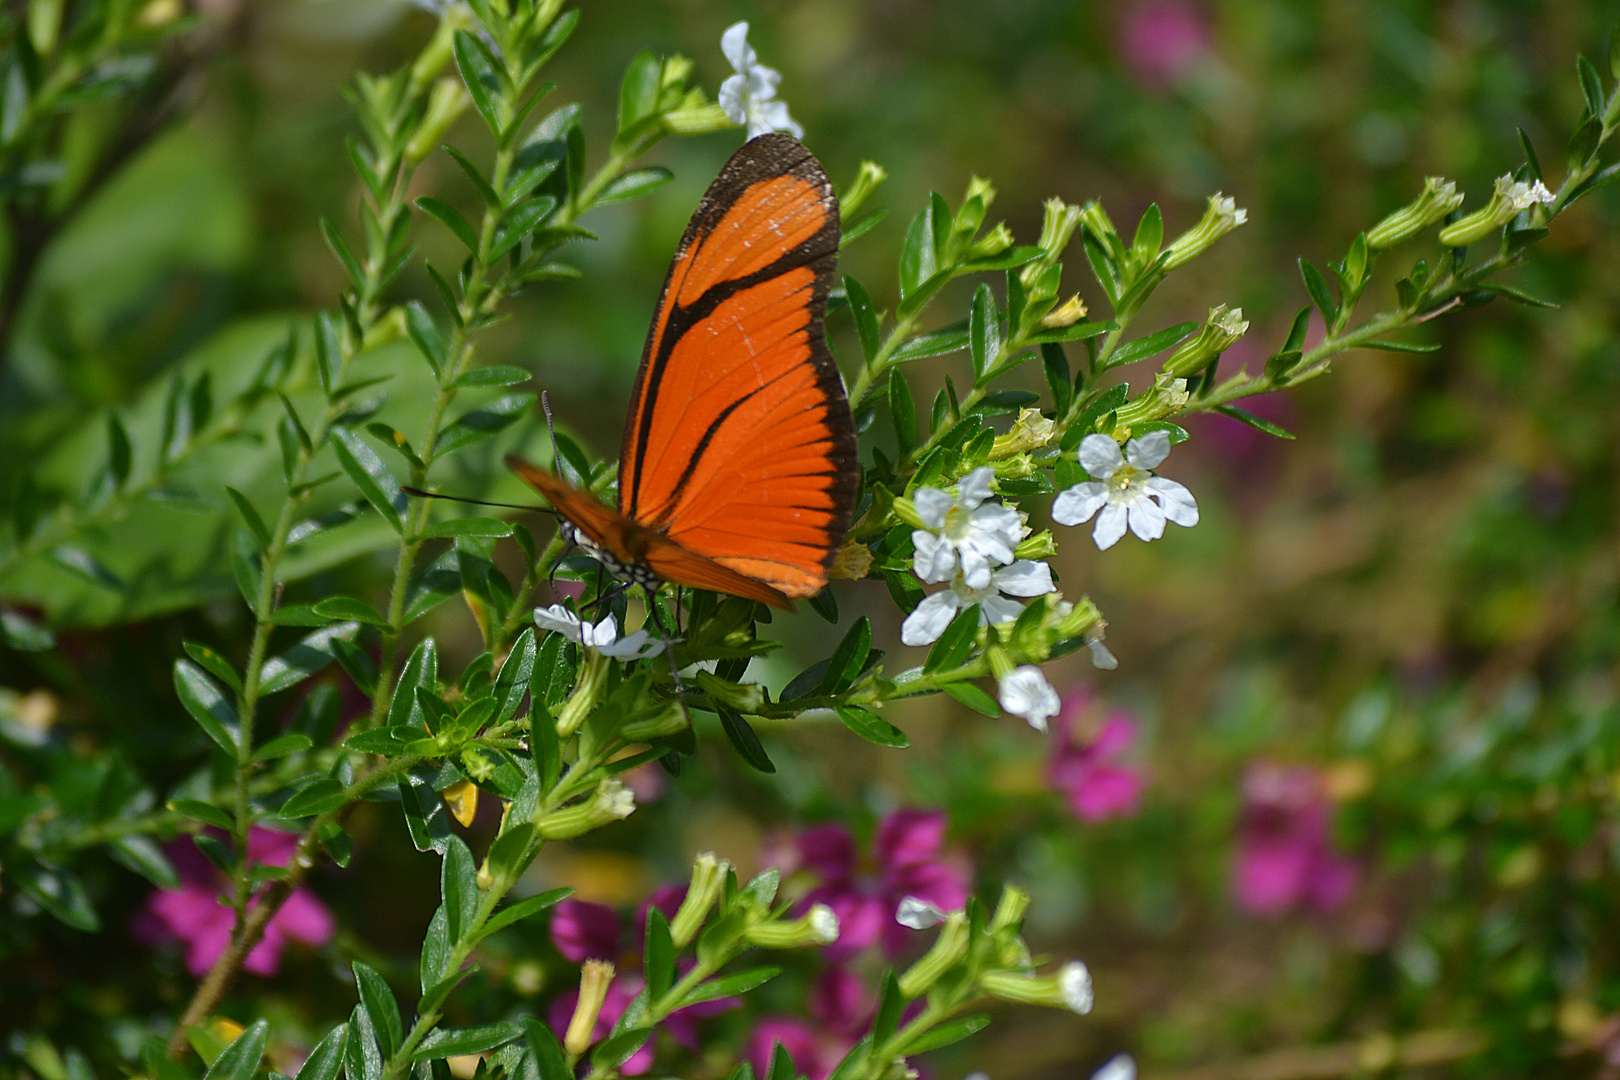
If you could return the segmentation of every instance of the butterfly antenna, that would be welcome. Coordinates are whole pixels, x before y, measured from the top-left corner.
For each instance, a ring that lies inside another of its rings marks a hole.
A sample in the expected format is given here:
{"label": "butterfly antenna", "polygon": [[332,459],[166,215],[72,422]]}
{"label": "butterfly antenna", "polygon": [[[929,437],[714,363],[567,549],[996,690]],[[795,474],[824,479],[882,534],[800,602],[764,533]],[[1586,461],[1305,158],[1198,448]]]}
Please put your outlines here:
{"label": "butterfly antenna", "polygon": [[561,466],[562,458],[555,430],[552,411],[549,401],[549,391],[542,389],[541,396],[542,410],[545,418],[553,451],[553,472],[560,477],[562,473]]}
{"label": "butterfly antenna", "polygon": [[518,510],[528,512],[546,514],[560,519],[560,514],[552,508],[482,500],[432,492],[411,486],[401,486],[401,492],[416,497],[446,500],[469,504]]}

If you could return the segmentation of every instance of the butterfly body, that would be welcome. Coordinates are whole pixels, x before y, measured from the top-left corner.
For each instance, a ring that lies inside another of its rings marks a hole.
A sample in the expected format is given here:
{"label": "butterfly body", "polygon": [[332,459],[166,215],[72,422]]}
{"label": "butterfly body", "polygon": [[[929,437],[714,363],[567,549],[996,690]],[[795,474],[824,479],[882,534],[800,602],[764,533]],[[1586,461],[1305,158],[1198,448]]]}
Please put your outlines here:
{"label": "butterfly body", "polygon": [[619,577],[651,587],[663,581],[742,596],[780,607],[819,591],[851,520],[859,479],[853,424],[841,377],[827,347],[822,325],[838,244],[838,203],[822,167],[798,141],[779,133],[751,140],[731,159],[701,201],[674,256],[642,358],[622,444],[617,509],[517,458],[508,464],[550,501]]}

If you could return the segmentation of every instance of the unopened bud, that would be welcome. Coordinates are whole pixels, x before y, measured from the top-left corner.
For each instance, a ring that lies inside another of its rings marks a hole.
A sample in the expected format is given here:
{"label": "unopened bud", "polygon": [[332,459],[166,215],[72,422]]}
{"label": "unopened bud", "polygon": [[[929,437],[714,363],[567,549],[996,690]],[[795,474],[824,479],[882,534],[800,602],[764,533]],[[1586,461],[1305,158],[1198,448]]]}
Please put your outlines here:
{"label": "unopened bud", "polygon": [[1117,230],[1098,200],[1092,200],[1087,202],[1081,210],[1081,219],[1088,231],[1100,238],[1117,234]]}
{"label": "unopened bud", "polygon": [[939,933],[929,950],[899,977],[899,989],[904,997],[913,998],[923,995],[966,957],[970,941],[970,931],[965,910],[949,913],[940,925]]}
{"label": "unopened bud", "polygon": [[1209,198],[1205,215],[1198,224],[1174,240],[1169,247],[1169,255],[1163,266],[1163,270],[1169,271],[1185,264],[1206,250],[1222,237],[1247,221],[1246,209],[1237,208],[1234,199],[1218,192]]}
{"label": "unopened bud", "polygon": [[693,60],[676,53],[664,59],[661,72],[660,86],[662,91],[684,94],[686,80],[693,68]]}
{"label": "unopened bud", "polygon": [[700,668],[695,674],[699,687],[717,703],[736,713],[756,713],[764,706],[764,695],[761,687],[754,683],[738,683],[722,678]]}
{"label": "unopened bud", "polygon": [[744,934],[745,940],[759,948],[786,949],[812,947],[830,944],[837,940],[840,932],[839,920],[835,912],[826,904],[815,904],[800,919],[762,923],[749,927]]}
{"label": "unopened bud", "polygon": [[596,1025],[615,974],[614,964],[606,961],[591,959],[586,960],[582,968],[578,999],[563,1040],[564,1048],[571,1057],[579,1057],[593,1044]]}
{"label": "unopened bud", "polygon": [[1368,246],[1376,250],[1392,247],[1405,241],[1458,208],[1464,200],[1464,195],[1456,189],[1456,184],[1441,177],[1428,177],[1418,198],[1410,204],[1388,215],[1374,226],[1367,234]]}
{"label": "unopened bud", "polygon": [[555,725],[559,738],[565,739],[574,734],[600,701],[610,666],[608,658],[596,649],[585,649],[582,666],[573,692],[556,713]]}
{"label": "unopened bud", "polygon": [[1051,441],[1056,429],[1055,421],[1044,417],[1039,409],[1023,408],[1007,434],[995,437],[990,455],[992,461],[1018,454],[1028,452],[1046,445]]}
{"label": "unopened bud", "polygon": [[1046,314],[1040,321],[1042,326],[1051,329],[1058,329],[1070,326],[1087,316],[1088,309],[1079,295],[1075,294],[1065,303]]}
{"label": "unopened bud", "polygon": [[876,163],[871,161],[861,161],[855,180],[839,195],[840,213],[842,221],[848,221],[851,217],[887,177],[886,171]]}
{"label": "unopened bud", "polygon": [[405,147],[405,157],[411,161],[422,161],[435,148],[448,130],[471,102],[459,77],[445,77],[434,84],[421,122]]}
{"label": "unopened bud", "polygon": [[1006,929],[1016,929],[1021,923],[1031,901],[1028,893],[1012,885],[1005,885],[989,926],[991,933]]}
{"label": "unopened bud", "polygon": [[1053,1007],[1061,1007],[1082,1015],[1090,1012],[1093,1005],[1093,992],[1089,971],[1084,963],[1070,960],[1058,972],[1045,976],[1036,976],[1010,971],[987,972],[981,977],[980,986],[983,991],[1002,1000]]}
{"label": "unopened bud", "polygon": [[635,809],[634,794],[616,778],[609,778],[602,781],[593,795],[586,799],[548,814],[536,822],[537,833],[544,838],[555,840],[570,839],[629,816]]}
{"label": "unopened bud", "polygon": [[1041,561],[1053,557],[1057,550],[1054,537],[1050,530],[1044,530],[1024,538],[1014,549],[1015,560],[1024,560]]}
{"label": "unopened bud", "polygon": [[644,742],[676,734],[690,727],[690,719],[681,700],[676,698],[657,702],[649,711],[638,710],[636,716],[623,724],[619,729],[619,735],[629,742]]}
{"label": "unopened bud", "polygon": [[718,104],[704,104],[684,107],[664,113],[664,125],[671,133],[681,135],[696,135],[737,127]]}
{"label": "unopened bud", "polygon": [[893,501],[892,507],[895,514],[901,521],[915,529],[922,529],[927,527],[914,501],[904,497],[896,497]]}
{"label": "unopened bud", "polygon": [[969,261],[990,258],[1007,250],[1014,245],[1014,237],[1005,224],[999,222],[987,234],[972,242],[963,257],[964,261]]}
{"label": "unopened bud", "polygon": [[1463,247],[1478,241],[1496,229],[1505,225],[1521,212],[1539,205],[1551,205],[1556,198],[1541,181],[1517,181],[1509,174],[1498,178],[1495,183],[1492,199],[1485,207],[1454,222],[1439,233],[1439,241],[1447,247]]}
{"label": "unopened bud", "polygon": [[1024,266],[1020,273],[1020,281],[1027,288],[1032,285],[1051,267],[1057,263],[1081,219],[1081,208],[1064,203],[1061,199],[1053,198],[1045,203],[1042,229],[1038,243],[1042,254]]}
{"label": "unopened bud", "polygon": [[722,893],[731,867],[730,863],[719,859],[711,852],[702,852],[696,857],[688,890],[670,926],[672,940],[678,950],[694,938]]}
{"label": "unopened bud", "polygon": [[1191,375],[1201,370],[1245,334],[1250,324],[1243,318],[1242,307],[1229,309],[1223,304],[1210,310],[1205,324],[1194,336],[1181,344],[1164,363],[1163,370],[1177,376]]}

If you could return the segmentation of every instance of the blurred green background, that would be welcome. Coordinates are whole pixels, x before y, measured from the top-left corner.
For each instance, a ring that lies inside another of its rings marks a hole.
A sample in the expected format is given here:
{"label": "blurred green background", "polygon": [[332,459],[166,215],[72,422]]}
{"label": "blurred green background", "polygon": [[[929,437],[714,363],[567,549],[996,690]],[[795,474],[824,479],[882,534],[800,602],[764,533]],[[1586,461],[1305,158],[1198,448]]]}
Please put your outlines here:
{"label": "blurred green background", "polygon": [[[1219,418],[1197,425],[1164,470],[1198,495],[1201,525],[1097,554],[1082,531],[1065,532],[1054,565],[1068,594],[1089,593],[1106,615],[1118,671],[1093,672],[1082,653],[1053,663],[1053,681],[1131,711],[1141,730],[1130,760],[1149,780],[1141,811],[1124,821],[1080,822],[1042,781],[1046,742],[1011,718],[989,721],[932,697],[893,711],[915,749],[882,752],[826,725],[766,732],[779,775],[751,774],[712,732],[700,761],[603,845],[541,858],[547,880],[628,907],[707,848],[752,867],[768,830],[842,815],[862,829],[893,806],[942,806],[984,892],[1009,879],[1032,890],[1037,947],[1092,963],[1099,1005],[1090,1020],[1002,1008],[988,1032],[928,1064],[936,1077],[986,1068],[994,1079],[1079,1076],[1124,1049],[1151,1075],[1304,1077],[1375,1069],[1386,1033],[1484,1031],[1499,1041],[1490,1063],[1432,1064],[1423,1075],[1604,1075],[1620,997],[1615,649],[1620,642],[1620,339],[1620,204],[1608,191],[1565,214],[1511,282],[1561,305],[1555,312],[1496,304],[1434,321],[1434,354],[1352,353],[1327,378],[1254,407],[1299,436],[1284,443]],[[554,64],[555,100],[583,102],[587,132],[606,140],[623,65],[641,49],[690,55],[710,92],[726,74],[719,34],[743,17],[813,149],[840,182],[870,157],[892,177],[873,202],[892,216],[845,252],[844,265],[890,307],[900,233],[931,188],[955,200],[971,174],[991,178],[1015,235],[1033,238],[1043,198],[1100,199],[1121,227],[1157,201],[1172,232],[1192,224],[1217,189],[1248,209],[1251,222],[1161,288],[1147,318],[1168,326],[1223,302],[1242,306],[1253,327],[1226,362],[1261,364],[1304,299],[1293,260],[1336,258],[1351,237],[1442,173],[1477,199],[1521,161],[1520,126],[1555,175],[1581,102],[1573,56],[1604,52],[1620,3],[1390,0],[1085,3],[1056,0],[616,0],[584,5],[580,32]],[[22,300],[0,371],[0,461],[33,464],[45,500],[81,489],[103,452],[106,410],[154,430],[173,371],[211,372],[219,395],[244,384],[293,318],[331,303],[344,281],[316,226],[324,214],[351,230],[359,194],[342,147],[352,120],[341,90],[354,71],[394,67],[430,32],[431,16],[402,2],[302,0],[242,8],[193,111],[145,146],[51,242]],[[162,786],[194,767],[197,740],[172,704],[168,670],[184,636],[239,654],[248,631],[231,576],[224,483],[269,493],[280,481],[273,445],[234,438],[190,457],[157,501],[81,539],[124,585],[95,584],[41,558],[8,565],[0,596],[62,626],[60,653],[0,652],[0,683],[19,692],[45,688],[80,766],[105,748]],[[584,220],[601,239],[569,252],[585,276],[525,293],[484,343],[484,362],[526,366],[592,452],[611,458],[655,293],[686,216],[739,137],[727,133],[664,143],[653,154],[677,179],[653,197]],[[0,1031],[45,1031],[112,1073],[122,1045],[190,993],[184,969],[121,931],[145,897],[142,882],[105,861],[89,871],[106,934],[80,935],[40,917],[7,919],[0,943]],[[349,1008],[333,971],[355,956],[405,966],[435,900],[436,864],[411,852],[396,817],[368,807],[355,866],[315,883],[346,928],[332,944],[238,990],[287,1045]],[[1255,760],[1312,764],[1337,804],[1337,845],[1360,866],[1354,895],[1334,912],[1257,917],[1233,903],[1229,886],[1244,767]],[[308,593],[375,591],[382,574],[363,525],[310,558]],[[519,955],[489,959],[493,987],[463,1005],[470,1017],[543,1004]],[[879,645],[898,641],[898,615],[877,583],[841,583],[840,605],[872,614]],[[521,497],[493,451],[443,489]],[[470,203],[467,182],[442,153],[421,166],[413,189]],[[480,649],[465,609],[448,604],[434,629],[452,655]],[[739,1015],[688,1075],[711,1075],[748,1027]],[[384,418],[413,431],[411,387],[394,384]],[[802,615],[783,634],[823,650],[826,625]],[[949,356],[916,373],[921,396],[964,362]],[[1067,287],[1105,308],[1075,250]],[[3,510],[38,498],[0,469]],[[454,261],[443,230],[418,230],[425,254]],[[809,970],[769,992],[789,1010]],[[427,300],[432,289],[414,268],[397,291]],[[766,677],[779,686],[803,662],[790,654]],[[485,136],[465,119],[450,138],[464,148]],[[854,333],[841,316],[831,334],[850,356]]]}

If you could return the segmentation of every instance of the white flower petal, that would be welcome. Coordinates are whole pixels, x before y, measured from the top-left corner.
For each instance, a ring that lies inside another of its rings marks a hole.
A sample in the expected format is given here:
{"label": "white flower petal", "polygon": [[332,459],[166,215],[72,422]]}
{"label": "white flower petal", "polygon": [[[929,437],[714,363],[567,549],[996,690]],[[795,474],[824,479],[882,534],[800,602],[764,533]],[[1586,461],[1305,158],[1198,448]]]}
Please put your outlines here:
{"label": "white flower petal", "polygon": [[539,628],[560,633],[576,643],[581,643],[583,639],[581,620],[562,604],[555,604],[546,609],[536,608],[534,614],[534,620]]}
{"label": "white flower petal", "polygon": [[1110,436],[1095,433],[1086,436],[1080,443],[1078,459],[1083,468],[1096,479],[1106,480],[1124,464],[1118,443]]}
{"label": "white flower petal", "polygon": [[1069,1009],[1075,1013],[1083,1015],[1090,1012],[1093,1006],[1093,992],[1091,976],[1086,965],[1079,961],[1070,961],[1063,966],[1059,974],[1060,985],[1065,1003]]}
{"label": "white flower petal", "polygon": [[901,635],[903,643],[909,646],[928,645],[939,639],[960,608],[960,599],[952,589],[946,589],[927,596],[903,622]]}
{"label": "white flower petal", "polygon": [[959,482],[959,493],[958,502],[964,509],[973,510],[993,494],[992,485],[994,470],[989,467],[981,467],[965,475]]}
{"label": "white flower petal", "polygon": [[1051,514],[1053,520],[1059,524],[1069,526],[1080,524],[1087,520],[1107,502],[1107,489],[1105,484],[1094,480],[1076,485],[1059,494],[1053,504]]}
{"label": "white flower petal", "polygon": [[1014,621],[1021,615],[1025,607],[1023,603],[995,594],[979,599],[981,607],[981,625],[998,625]]}
{"label": "white flower petal", "polygon": [[1165,515],[1159,506],[1146,493],[1135,493],[1128,503],[1129,528],[1134,534],[1144,541],[1156,540],[1162,536],[1165,528]]}
{"label": "white flower petal", "polygon": [[925,900],[914,896],[905,896],[900,902],[895,913],[895,920],[901,925],[914,930],[925,930],[944,922],[946,915],[941,909]]}
{"label": "white flower petal", "polygon": [[1194,527],[1199,522],[1199,511],[1195,498],[1185,486],[1175,481],[1160,477],[1151,477],[1143,482],[1143,487],[1158,500],[1166,518],[1170,521],[1184,527]]}
{"label": "white flower petal", "polygon": [[778,100],[761,102],[757,101],[749,111],[748,138],[755,138],[761,135],[778,131],[785,132],[801,139],[803,135],[803,127],[791,118],[786,103]]}
{"label": "white flower petal", "polygon": [[647,629],[640,629],[616,641],[609,642],[596,646],[597,651],[608,657],[619,659],[641,659],[660,654],[667,644],[662,640],[653,640]]}
{"label": "white flower petal", "polygon": [[749,25],[746,21],[740,21],[729,27],[723,34],[721,40],[721,47],[724,55],[738,73],[746,75],[749,69],[753,67],[757,56],[747,40]]}
{"label": "white flower petal", "polygon": [[1047,731],[1047,720],[1058,713],[1061,704],[1057,694],[1038,667],[1022,664],[999,681],[999,701],[1004,711],[1024,718],[1035,730]]}
{"label": "white flower petal", "polygon": [[981,505],[971,513],[968,526],[968,536],[964,543],[973,545],[997,562],[1004,564],[1013,561],[1012,550],[1028,531],[1023,518],[1014,508],[998,504]]}
{"label": "white flower petal", "polygon": [[1017,596],[1029,597],[1041,595],[1054,591],[1050,568],[1045,562],[1029,560],[1019,560],[993,573],[992,579],[995,586],[1001,591]]}
{"label": "white flower petal", "polygon": [[[992,577],[992,564],[1005,560],[993,559],[976,544],[968,543],[959,548],[960,571],[962,579],[968,589],[981,590],[990,588]],[[1011,556],[1011,549],[1006,549],[1009,560]]]}
{"label": "white flower petal", "polygon": [[1126,460],[1133,466],[1139,469],[1146,470],[1154,468],[1166,458],[1170,449],[1170,442],[1168,433],[1162,430],[1157,430],[1132,439],[1127,444],[1125,450]]}
{"label": "white flower petal", "polygon": [[1099,638],[1087,642],[1093,667],[1100,670],[1115,670],[1118,666],[1118,660],[1111,652],[1103,641]]}
{"label": "white flower petal", "polygon": [[1095,543],[1099,550],[1105,550],[1113,546],[1124,535],[1127,525],[1127,506],[1120,502],[1111,502],[1098,514],[1092,535]]}
{"label": "white flower petal", "polygon": [[1120,1054],[1112,1058],[1093,1074],[1091,1080],[1136,1080],[1137,1071],[1134,1059],[1128,1054]]}
{"label": "white flower petal", "polygon": [[942,529],[945,525],[947,512],[952,508],[954,500],[945,492],[934,488],[920,488],[914,494],[913,501],[924,524],[928,528],[936,530]]}
{"label": "white flower petal", "polygon": [[738,124],[748,123],[747,80],[746,76],[739,74],[728,77],[723,81],[717,94],[717,102],[730,120]]}
{"label": "white flower petal", "polygon": [[923,530],[913,530],[914,551],[913,564],[916,575],[926,583],[936,583],[950,579],[956,571],[957,561],[956,551],[949,543],[937,534]]}

